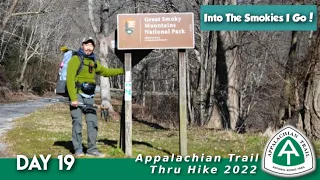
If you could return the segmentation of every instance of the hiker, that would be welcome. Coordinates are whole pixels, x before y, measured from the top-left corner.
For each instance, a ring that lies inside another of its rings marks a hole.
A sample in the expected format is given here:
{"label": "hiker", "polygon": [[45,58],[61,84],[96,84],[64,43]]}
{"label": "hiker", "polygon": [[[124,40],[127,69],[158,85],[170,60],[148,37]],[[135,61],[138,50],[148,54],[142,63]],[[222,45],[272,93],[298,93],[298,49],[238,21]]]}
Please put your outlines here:
{"label": "hiker", "polygon": [[72,139],[73,147],[75,151],[75,156],[80,157],[84,156],[82,144],[82,113],[84,113],[86,117],[88,139],[88,148],[86,154],[88,156],[105,157],[105,154],[100,153],[97,148],[96,141],[97,141],[98,123],[97,113],[95,108],[84,108],[83,106],[79,106],[78,107],[79,103],[94,105],[95,86],[96,88],[95,79],[95,75],[98,74],[105,77],[120,75],[124,74],[123,68],[107,68],[103,66],[97,61],[94,53],[95,43],[93,38],[89,37],[83,39],[81,46],[77,52],[81,56],[83,57],[83,66],[77,74],[81,61],[81,59],[77,55],[73,55],[68,64],[66,81],[68,94],[69,94],[69,99],[71,103],[70,107],[70,111],[72,119]]}

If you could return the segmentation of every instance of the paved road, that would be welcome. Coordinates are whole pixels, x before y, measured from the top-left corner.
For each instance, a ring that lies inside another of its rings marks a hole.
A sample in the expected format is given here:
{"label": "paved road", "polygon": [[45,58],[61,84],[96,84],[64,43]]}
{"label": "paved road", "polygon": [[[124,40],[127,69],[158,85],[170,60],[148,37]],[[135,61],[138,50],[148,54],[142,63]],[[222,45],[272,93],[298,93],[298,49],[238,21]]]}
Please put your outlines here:
{"label": "paved road", "polygon": [[[17,103],[4,104],[0,104],[0,136],[1,136],[6,132],[11,129],[13,124],[13,120],[17,118],[22,117],[35,111],[40,108],[42,108],[45,106],[52,104],[56,102],[63,101],[63,99],[59,97],[57,97],[52,100],[51,98],[46,98],[35,100],[26,101]],[[2,155],[3,156],[6,146],[4,143],[0,143],[0,156]]]}
{"label": "paved road", "polygon": [[[68,101],[64,98],[59,96],[60,97],[48,98],[44,98],[36,100],[32,100],[16,103],[4,104],[0,104],[0,137],[6,132],[11,129],[13,124],[13,120],[17,118],[22,117],[31,113],[35,111],[40,108],[42,108],[47,105],[62,101]],[[0,142],[0,157],[1,157],[5,156],[5,152],[6,144]],[[100,92],[100,86],[96,86],[96,93]]]}

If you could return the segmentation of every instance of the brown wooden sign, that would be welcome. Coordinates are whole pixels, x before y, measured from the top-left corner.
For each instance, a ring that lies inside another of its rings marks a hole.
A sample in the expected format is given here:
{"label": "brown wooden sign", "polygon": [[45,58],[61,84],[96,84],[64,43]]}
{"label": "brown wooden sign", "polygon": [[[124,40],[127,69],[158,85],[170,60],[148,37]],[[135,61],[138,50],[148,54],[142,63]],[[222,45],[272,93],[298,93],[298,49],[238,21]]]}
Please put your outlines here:
{"label": "brown wooden sign", "polygon": [[137,64],[146,56],[153,50],[151,49],[146,49],[128,50],[119,50],[117,44],[118,44],[117,35],[117,30],[116,30],[113,32],[108,36],[106,41],[108,45],[108,48],[112,50],[111,51],[115,53],[115,55],[119,58],[122,63],[124,63],[125,59],[125,53],[131,53],[132,55],[132,60],[131,64],[133,68],[136,64]]}
{"label": "brown wooden sign", "polygon": [[117,17],[118,43],[118,50],[133,49],[185,49],[194,48],[194,13],[153,13],[131,14],[118,14]]}

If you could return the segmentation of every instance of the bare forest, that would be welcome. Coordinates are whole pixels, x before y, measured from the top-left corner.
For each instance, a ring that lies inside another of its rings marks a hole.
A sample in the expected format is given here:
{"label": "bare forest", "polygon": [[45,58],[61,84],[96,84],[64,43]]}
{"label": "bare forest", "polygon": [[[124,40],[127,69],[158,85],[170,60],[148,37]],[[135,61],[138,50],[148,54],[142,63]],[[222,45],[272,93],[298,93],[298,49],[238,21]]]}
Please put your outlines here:
{"label": "bare forest", "polygon": [[[284,1],[274,0],[120,0],[116,1],[104,0],[22,0],[0,0],[0,98],[4,103],[8,97],[9,92],[20,92],[31,93],[41,96],[54,92],[58,66],[62,59],[61,46],[65,45],[77,50],[83,37],[92,36],[97,40],[95,52],[102,64],[109,67],[123,67],[123,63],[107,48],[106,37],[116,30],[116,16],[121,13],[194,12],[196,48],[187,50],[187,92],[188,126],[193,127],[211,128],[218,130],[231,130],[239,133],[256,132],[271,132],[287,124],[293,125],[304,131],[308,137],[320,140],[320,30],[311,31],[200,31],[200,5],[227,5],[308,4],[313,5],[317,4],[319,13],[319,0],[288,0]],[[179,103],[178,50],[154,50],[134,67],[132,80],[135,104],[146,108],[150,121],[169,124],[173,127],[177,127],[179,123]],[[102,104],[112,107],[110,91],[114,89],[123,89],[123,76],[113,78],[98,78],[101,88]],[[318,28],[320,17],[318,13]]]}

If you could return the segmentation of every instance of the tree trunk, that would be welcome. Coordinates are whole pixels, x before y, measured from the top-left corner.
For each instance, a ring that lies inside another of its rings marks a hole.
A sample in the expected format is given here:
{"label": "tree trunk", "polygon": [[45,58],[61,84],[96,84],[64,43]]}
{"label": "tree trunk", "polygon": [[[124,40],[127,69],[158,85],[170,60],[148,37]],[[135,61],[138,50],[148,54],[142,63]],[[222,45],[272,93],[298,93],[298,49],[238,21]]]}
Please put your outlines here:
{"label": "tree trunk", "polygon": [[[100,86],[101,90],[100,92],[101,102],[101,106],[106,107],[109,109],[109,112],[115,112],[111,103],[110,83],[110,78],[101,76],[100,79]],[[108,67],[107,57],[108,51],[107,45],[106,38],[102,38],[100,44],[100,61],[102,66]]]}
{"label": "tree trunk", "polygon": [[9,11],[8,11],[6,16],[3,18],[1,27],[0,28],[0,34],[1,36],[7,23],[11,17],[13,12],[15,9],[19,0],[14,0],[12,4],[9,9]]}
{"label": "tree trunk", "polygon": [[209,40],[208,47],[210,48],[207,48],[208,53],[207,75],[206,80],[207,85],[206,86],[207,98],[206,102],[207,106],[206,111],[206,124],[209,122],[212,115],[213,108],[214,104],[214,94],[215,74],[215,65],[216,59],[214,55],[216,51],[216,45],[215,41],[216,37],[214,32],[211,31],[209,34]]}
{"label": "tree trunk", "polygon": [[[238,88],[239,90],[238,83],[238,74],[237,70],[238,60],[238,47],[236,44],[238,36],[238,32],[234,31],[229,31],[227,37],[226,41],[228,42],[229,40],[228,49],[226,53],[226,56],[228,68],[228,102],[230,117],[230,121],[231,129],[233,130],[240,131],[239,127],[243,126],[238,124],[239,120],[239,99]],[[229,3],[232,5],[236,5],[238,1],[234,0],[231,0]]]}
{"label": "tree trunk", "polygon": [[[275,130],[276,129],[280,128],[286,124],[292,125],[302,130],[301,124],[302,124],[302,117],[300,113],[300,109],[301,109],[299,100],[298,89],[297,74],[295,65],[298,61],[297,52],[297,48],[299,41],[299,35],[301,34],[296,31],[292,31],[291,36],[291,41],[290,48],[288,56],[288,59],[286,63],[284,79],[284,86],[278,113],[279,117],[274,126]],[[301,0],[297,0],[294,5],[299,5],[303,2]]]}
{"label": "tree trunk", "polygon": [[304,128],[307,136],[314,139],[320,139],[320,109],[319,105],[320,99],[320,79],[319,68],[319,64],[317,64],[317,69],[318,72],[314,74],[315,75],[308,80],[306,95],[305,98],[305,104],[304,123]]}
{"label": "tree trunk", "polygon": [[[208,44],[206,47],[206,41],[210,42],[210,38],[209,40],[207,40],[208,36],[208,33],[203,31],[202,30],[200,37],[200,53],[201,51],[200,60],[200,74],[199,81],[200,79],[199,88],[200,97],[199,95],[200,109],[200,123],[199,121],[200,126],[203,126],[206,122],[205,123],[206,117],[205,113],[206,111],[206,79],[207,73],[206,73],[208,57],[208,49],[210,48]],[[208,5],[209,1],[208,0],[204,0],[203,3],[203,5]]]}
{"label": "tree trunk", "polygon": [[[110,5],[109,1],[101,1],[100,12],[100,27],[99,31],[94,21],[93,10],[93,2],[92,0],[88,0],[89,17],[93,30],[95,33],[96,39],[98,40],[100,48],[99,55],[101,63],[102,66],[108,67],[108,63],[107,58],[108,55],[107,40],[105,37],[107,37],[109,28],[108,27],[109,5]],[[107,108],[110,114],[115,112],[112,105],[111,101],[110,84],[110,78],[100,76],[100,84],[101,92],[100,90],[101,102],[101,106]]]}
{"label": "tree trunk", "polygon": [[[237,38],[238,32],[230,31],[219,31],[217,32],[216,67],[216,73],[215,90],[214,95],[217,102],[217,107],[212,112],[219,112],[221,118],[211,118],[211,120],[217,120],[221,119],[222,121],[223,128],[232,130],[239,131],[238,127],[241,126],[238,124],[239,120],[239,107],[238,80],[237,64],[238,60],[238,51]],[[219,4],[230,5],[235,5],[237,4],[236,0],[229,0],[225,1],[219,2]],[[218,122],[214,124],[221,125]]]}
{"label": "tree trunk", "polygon": [[206,58],[206,54],[204,42],[206,38],[205,36],[206,32],[201,32],[201,41],[200,45],[201,47],[200,64],[200,74],[199,81],[200,79],[199,90],[200,94],[199,98],[200,106],[200,121],[199,123],[201,127],[204,123],[205,119],[205,80],[206,74],[205,69],[206,69],[205,65],[207,60]]}
{"label": "tree trunk", "polygon": [[306,81],[305,85],[304,104],[303,118],[302,120],[303,124],[303,128],[307,136],[312,139],[320,139],[320,109],[319,105],[320,99],[320,63],[320,30],[318,30],[313,42],[315,43],[310,43],[310,53],[307,57],[311,62],[312,63],[309,75],[307,80]]}
{"label": "tree trunk", "polygon": [[285,74],[284,81],[285,81],[283,94],[281,100],[282,101],[280,105],[279,114],[279,118],[277,123],[274,128],[279,128],[283,126],[285,124],[289,124],[293,125],[297,127],[298,122],[292,122],[297,119],[296,118],[292,118],[294,113],[295,114],[296,114],[299,108],[297,102],[298,101],[296,95],[296,80],[294,72],[294,67],[295,69],[294,63],[297,62],[297,52],[298,36],[299,36],[298,32],[294,31],[293,31],[291,35],[292,39],[291,40],[290,50],[289,51],[288,58],[285,69]]}
{"label": "tree trunk", "polygon": [[221,32],[217,32],[217,51],[216,55],[217,55],[216,59],[217,63],[216,68],[216,74],[215,91],[214,95],[217,102],[217,111],[218,111],[222,121],[223,128],[228,129],[232,128],[231,127],[230,122],[230,113],[228,107],[228,77],[228,70],[227,61],[225,53],[223,38],[223,36]]}
{"label": "tree trunk", "polygon": [[[22,84],[24,79],[24,77],[28,62],[34,55],[37,51],[40,46],[40,42],[41,36],[37,43],[35,48],[33,48],[33,51],[30,55],[29,52],[32,47],[32,44],[34,44],[35,40],[38,37],[34,34],[37,32],[39,16],[38,14],[37,18],[37,22],[36,20],[35,25],[36,26],[32,27],[32,30],[28,40],[28,43],[26,49],[24,51],[24,61],[22,67],[22,68],[19,79],[19,83]],[[27,24],[29,24],[30,18],[29,19]]]}
{"label": "tree trunk", "polygon": [[[237,69],[238,53],[237,49],[235,49],[227,52],[226,56],[229,61],[228,68],[229,66],[228,77],[229,81],[228,88],[228,103],[230,115],[230,121],[231,129],[237,131],[241,130],[237,128],[242,127],[242,125],[241,124],[237,124],[239,120],[239,103],[238,86]],[[234,38],[236,37],[232,37],[230,38]]]}
{"label": "tree trunk", "polygon": [[145,89],[147,77],[148,72],[148,68],[149,64],[148,63],[144,63],[146,64],[142,65],[142,68],[140,72],[140,82],[139,86],[138,90],[139,89],[137,97],[138,99],[137,98],[137,103],[142,104],[143,104],[144,107],[145,105]]}
{"label": "tree trunk", "polygon": [[[189,59],[190,58],[186,57],[186,63],[187,65],[186,70],[186,74],[187,82],[186,80],[187,88],[187,98],[188,112],[190,119],[189,117],[190,123],[189,123],[192,127],[195,124],[194,111],[191,94],[191,89],[192,91],[190,84],[190,72],[189,63]],[[174,88],[174,84],[173,82],[173,86]],[[187,55],[188,57],[188,52]]]}
{"label": "tree trunk", "polygon": [[[219,108],[219,106],[218,102],[215,97],[215,93],[216,85],[218,86],[219,83],[218,82],[216,78],[217,69],[218,67],[216,63],[217,62],[217,58],[218,57],[214,56],[210,58],[211,64],[211,77],[210,82],[211,82],[209,91],[210,91],[209,99],[209,103],[210,105],[207,110],[208,112],[208,120],[207,126],[208,128],[219,129],[223,129],[223,120],[221,115],[220,117],[221,112]],[[217,41],[217,33],[213,33],[212,42],[212,54],[216,54],[217,52],[217,43],[213,43]]]}

